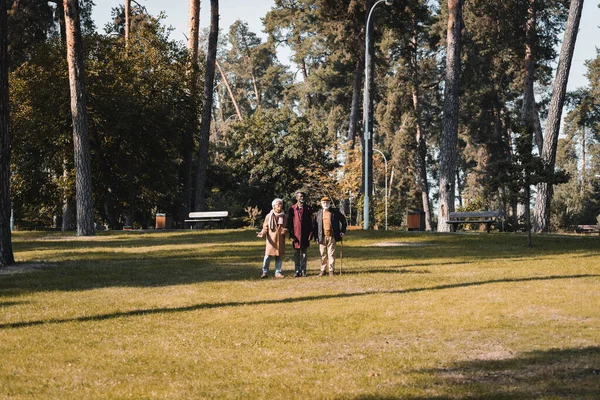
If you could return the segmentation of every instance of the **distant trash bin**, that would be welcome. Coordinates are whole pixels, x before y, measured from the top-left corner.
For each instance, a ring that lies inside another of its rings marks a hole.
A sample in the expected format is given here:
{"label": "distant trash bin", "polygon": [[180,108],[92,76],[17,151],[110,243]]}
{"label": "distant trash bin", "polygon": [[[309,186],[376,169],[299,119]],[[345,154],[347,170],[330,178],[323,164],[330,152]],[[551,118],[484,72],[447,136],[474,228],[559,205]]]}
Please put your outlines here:
{"label": "distant trash bin", "polygon": [[156,218],[155,229],[167,229],[169,228],[166,213],[156,213]]}
{"label": "distant trash bin", "polygon": [[418,210],[413,210],[408,212],[407,223],[409,231],[425,231],[425,212]]}

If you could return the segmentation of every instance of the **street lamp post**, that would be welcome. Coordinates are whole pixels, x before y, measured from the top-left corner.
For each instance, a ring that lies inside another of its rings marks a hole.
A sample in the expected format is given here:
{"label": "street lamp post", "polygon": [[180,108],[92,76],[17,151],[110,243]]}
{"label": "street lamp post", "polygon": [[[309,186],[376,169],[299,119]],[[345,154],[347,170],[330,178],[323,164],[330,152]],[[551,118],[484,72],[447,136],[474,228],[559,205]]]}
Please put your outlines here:
{"label": "street lamp post", "polygon": [[368,231],[369,227],[369,171],[369,142],[370,138],[369,121],[369,87],[370,81],[369,58],[369,29],[371,16],[373,11],[377,5],[383,2],[387,5],[392,5],[392,0],[378,0],[370,9],[365,27],[365,73],[364,96],[363,114],[364,128],[364,144],[363,148],[364,154],[364,190],[363,229]]}
{"label": "street lamp post", "polygon": [[375,151],[382,155],[384,160],[385,170],[385,230],[388,230],[388,190],[387,179],[388,173],[387,164],[387,160],[384,154],[384,153],[377,149],[373,148],[373,151]]}

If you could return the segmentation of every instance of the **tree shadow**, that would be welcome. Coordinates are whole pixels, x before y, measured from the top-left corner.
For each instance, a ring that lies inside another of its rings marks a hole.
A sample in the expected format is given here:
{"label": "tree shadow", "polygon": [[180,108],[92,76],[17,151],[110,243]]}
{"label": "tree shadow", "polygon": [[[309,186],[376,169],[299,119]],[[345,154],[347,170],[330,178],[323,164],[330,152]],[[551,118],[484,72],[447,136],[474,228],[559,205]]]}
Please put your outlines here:
{"label": "tree shadow", "polygon": [[[258,280],[264,252],[264,239],[257,239],[253,230],[240,230],[200,231],[103,233],[94,238],[66,237],[60,233],[17,237],[14,245],[15,253],[32,251],[32,256],[41,259],[25,261],[45,266],[34,272],[0,276],[0,297],[38,291],[74,291],[107,287],[156,287],[214,281]],[[544,250],[515,252],[516,241],[513,237],[486,235],[471,235],[457,242],[456,235],[427,234],[427,236],[393,232],[360,232],[353,240],[345,241],[343,275],[370,273],[410,273],[404,269],[411,267],[441,267],[447,265],[461,265],[495,259],[505,262],[548,259],[553,254],[568,252],[572,257],[599,252],[593,246],[583,245],[579,240],[559,248],[553,248],[552,243]],[[400,247],[369,247],[368,242],[386,240],[415,240],[415,238],[434,244],[430,246]],[[310,245],[309,262],[318,262],[318,246]],[[291,249],[288,242],[288,254],[283,268],[289,271],[291,260]],[[368,266],[371,260],[383,261],[386,265]]]}
{"label": "tree shadow", "polygon": [[5,302],[0,302],[0,308],[13,306],[17,305],[21,305],[30,304],[30,302],[26,301],[3,301]]}
{"label": "tree shadow", "polygon": [[[428,270],[416,270],[406,269],[412,266],[406,265],[397,265],[384,268],[372,268],[368,266],[356,267],[355,266],[350,269],[342,268],[342,276],[347,275],[354,275],[377,274],[416,274],[414,275],[423,274],[429,274],[432,272]],[[339,272],[339,265],[338,265],[336,273],[337,275]]]}
{"label": "tree shadow", "polygon": [[579,399],[600,399],[600,347],[592,346],[575,349],[557,349],[522,353],[512,358],[497,360],[480,360],[457,363],[451,367],[420,371],[425,374],[434,376],[436,387],[442,387],[451,389],[448,394],[434,397],[411,397],[411,399],[503,399],[545,399],[556,398]]}
{"label": "tree shadow", "polygon": [[466,287],[479,286],[498,283],[541,281],[567,279],[599,278],[600,275],[589,275],[562,275],[542,277],[520,278],[509,278],[492,280],[468,282],[427,287],[397,290],[378,290],[329,294],[311,296],[291,297],[278,299],[232,302],[202,303],[188,306],[141,309],[90,316],[59,319],[52,319],[6,323],[0,324],[0,329],[12,329],[51,324],[58,324],[74,322],[84,322],[109,320],[119,318],[141,316],[155,314],[167,314],[193,311],[207,309],[216,309],[226,307],[234,307],[264,305],[277,305],[301,302],[360,297],[385,294],[394,295],[443,290]]}

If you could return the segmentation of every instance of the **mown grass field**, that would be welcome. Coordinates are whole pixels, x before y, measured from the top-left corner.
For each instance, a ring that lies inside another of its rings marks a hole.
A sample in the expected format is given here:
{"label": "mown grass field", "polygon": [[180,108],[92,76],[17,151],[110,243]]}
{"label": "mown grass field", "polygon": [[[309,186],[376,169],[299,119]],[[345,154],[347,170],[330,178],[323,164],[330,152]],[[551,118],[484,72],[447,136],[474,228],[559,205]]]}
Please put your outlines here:
{"label": "mown grass field", "polygon": [[514,234],[440,234],[351,231],[344,241],[342,276],[319,278],[317,248],[311,246],[308,278],[291,278],[293,267],[289,253],[284,265],[285,280],[259,280],[264,244],[252,230],[112,233],[86,239],[56,233],[16,232],[13,238],[17,269],[0,274],[0,399],[193,399],[197,398],[330,399],[600,399],[600,238],[596,236],[534,236],[534,248],[527,248],[525,236]]}

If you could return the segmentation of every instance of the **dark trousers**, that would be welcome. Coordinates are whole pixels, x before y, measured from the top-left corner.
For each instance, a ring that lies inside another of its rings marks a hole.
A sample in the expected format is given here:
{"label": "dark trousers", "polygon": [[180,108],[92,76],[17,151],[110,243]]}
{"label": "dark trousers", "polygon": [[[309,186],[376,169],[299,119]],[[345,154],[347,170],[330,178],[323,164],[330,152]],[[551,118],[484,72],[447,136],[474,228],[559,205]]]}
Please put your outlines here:
{"label": "dark trousers", "polygon": [[307,256],[307,248],[294,248],[294,257],[295,273],[299,273],[306,274]]}

